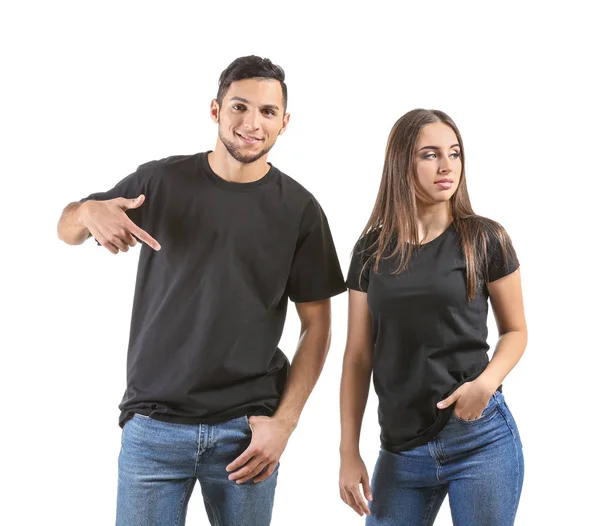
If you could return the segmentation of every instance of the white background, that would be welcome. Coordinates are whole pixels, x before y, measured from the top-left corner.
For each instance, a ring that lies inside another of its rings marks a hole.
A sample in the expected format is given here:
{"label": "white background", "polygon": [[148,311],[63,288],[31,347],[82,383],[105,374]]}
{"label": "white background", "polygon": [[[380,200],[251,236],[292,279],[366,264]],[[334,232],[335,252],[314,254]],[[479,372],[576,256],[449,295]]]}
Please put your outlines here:
{"label": "white background", "polygon": [[[505,383],[505,395],[520,426],[526,457],[526,476],[517,525],[599,524],[597,510],[599,458],[597,453],[598,283],[596,213],[599,178],[598,36],[590,6],[573,1],[559,3],[369,2],[367,10],[346,2],[88,2],[21,2],[0,12],[2,197],[0,208],[2,278],[1,353],[1,524],[105,525],[113,523],[121,429],[117,426],[118,408],[125,385],[126,348],[138,250],[116,256],[90,242],[77,248],[65,245],[56,238],[56,224],[64,205],[94,191],[106,190],[145,161],[215,148],[216,128],[207,114],[220,72],[237,56],[256,54],[268,57],[286,69],[291,122],[269,160],[314,192],[327,213],[344,272],[352,246],[368,218],[379,184],[387,135],[396,119],[413,107],[440,108],[452,116],[464,135],[468,184],[476,212],[501,222],[511,235],[520,258],[530,340],[525,356]],[[343,504],[338,495],[338,392],[345,338],[346,294],[335,298],[332,348],[323,373],[282,459],[273,526],[362,524],[362,520]],[[375,396],[371,392],[362,433],[362,454],[371,472],[379,447]],[[281,347],[291,357],[300,328],[291,305]],[[198,486],[188,512],[188,524],[207,524]],[[435,525],[451,525],[447,501]],[[491,316],[490,344],[496,336]]]}

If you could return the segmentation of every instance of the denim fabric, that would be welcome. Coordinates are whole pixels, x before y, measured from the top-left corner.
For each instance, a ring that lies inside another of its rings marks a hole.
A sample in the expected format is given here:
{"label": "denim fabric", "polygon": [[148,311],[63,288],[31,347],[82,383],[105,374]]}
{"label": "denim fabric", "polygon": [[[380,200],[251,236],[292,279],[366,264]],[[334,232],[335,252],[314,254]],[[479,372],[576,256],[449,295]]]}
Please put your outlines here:
{"label": "denim fabric", "polygon": [[521,441],[516,424],[500,392],[495,392],[481,417],[475,420],[465,421],[453,414],[448,423],[434,440],[425,445],[398,453],[381,450],[374,472],[372,484],[373,500],[370,504],[371,515],[366,520],[367,526],[429,526],[433,524],[444,498],[448,495],[453,522],[456,526],[513,526],[523,484],[524,466]]}
{"label": "denim fabric", "polygon": [[119,458],[119,472],[116,526],[184,526],[188,502],[195,484],[199,480],[207,514],[211,524],[217,526],[268,526],[270,523],[278,469],[265,481],[257,483],[250,481],[240,485],[229,479],[225,467],[247,448],[251,439],[251,430],[246,416],[213,425],[197,425],[168,423],[137,414],[124,425],[121,452]]}

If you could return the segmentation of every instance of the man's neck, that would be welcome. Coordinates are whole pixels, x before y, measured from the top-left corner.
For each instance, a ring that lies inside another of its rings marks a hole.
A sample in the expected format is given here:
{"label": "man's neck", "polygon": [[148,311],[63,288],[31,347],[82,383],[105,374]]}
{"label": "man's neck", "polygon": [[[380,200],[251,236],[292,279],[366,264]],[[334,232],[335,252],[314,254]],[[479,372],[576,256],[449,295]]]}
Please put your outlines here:
{"label": "man's neck", "polygon": [[270,168],[267,162],[267,154],[252,163],[243,163],[238,161],[231,156],[219,139],[214,151],[209,153],[208,157],[208,161],[211,168],[218,176],[227,181],[238,183],[247,183],[257,181],[266,175]]}

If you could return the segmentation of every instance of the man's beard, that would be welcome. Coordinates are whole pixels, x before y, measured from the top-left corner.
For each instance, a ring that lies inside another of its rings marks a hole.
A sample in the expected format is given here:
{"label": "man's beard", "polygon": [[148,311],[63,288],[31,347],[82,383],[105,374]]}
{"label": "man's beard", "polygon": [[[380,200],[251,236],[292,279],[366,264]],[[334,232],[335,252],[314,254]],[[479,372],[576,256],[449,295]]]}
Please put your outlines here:
{"label": "man's beard", "polygon": [[246,164],[252,163],[256,161],[269,152],[273,145],[273,144],[265,148],[258,153],[257,154],[245,155],[240,152],[239,147],[235,145],[232,141],[227,140],[219,130],[219,137],[221,141],[224,145],[231,156],[237,161]]}

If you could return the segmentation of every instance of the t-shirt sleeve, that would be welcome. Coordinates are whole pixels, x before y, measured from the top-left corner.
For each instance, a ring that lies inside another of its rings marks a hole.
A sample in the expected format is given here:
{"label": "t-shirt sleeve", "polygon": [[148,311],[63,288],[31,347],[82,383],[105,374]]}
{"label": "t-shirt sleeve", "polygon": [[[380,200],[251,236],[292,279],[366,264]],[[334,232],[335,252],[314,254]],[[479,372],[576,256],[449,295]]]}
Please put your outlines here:
{"label": "t-shirt sleeve", "polygon": [[319,204],[313,197],[306,206],[301,221],[298,239],[289,277],[287,290],[289,298],[296,303],[318,301],[332,297],[346,290],[343,277],[335,247],[326,216]]}
{"label": "t-shirt sleeve", "polygon": [[370,262],[368,264],[369,255],[372,251],[371,246],[373,238],[367,234],[358,241],[355,246],[352,255],[346,282],[346,286],[351,289],[363,292],[367,292],[369,286]]}
{"label": "t-shirt sleeve", "polygon": [[514,272],[520,265],[510,237],[503,230],[503,235],[505,239],[504,243],[495,235],[489,235],[487,242],[487,273],[486,282],[493,282]]}
{"label": "t-shirt sleeve", "polygon": [[127,210],[126,213],[131,220],[137,225],[143,228],[143,210],[145,205],[147,205],[148,195],[147,181],[149,170],[147,165],[141,165],[135,172],[129,175],[116,184],[113,188],[107,191],[93,193],[79,201],[82,203],[89,200],[99,201],[103,201],[121,197],[128,199],[133,199],[144,193],[147,201],[139,208]]}

